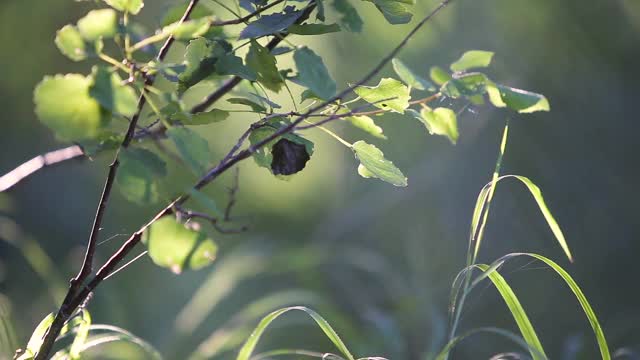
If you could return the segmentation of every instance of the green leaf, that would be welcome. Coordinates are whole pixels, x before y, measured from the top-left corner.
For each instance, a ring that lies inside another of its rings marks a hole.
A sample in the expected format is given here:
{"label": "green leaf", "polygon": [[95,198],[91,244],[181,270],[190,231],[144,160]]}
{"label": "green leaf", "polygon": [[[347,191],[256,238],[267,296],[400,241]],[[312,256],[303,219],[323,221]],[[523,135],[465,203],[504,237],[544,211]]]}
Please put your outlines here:
{"label": "green leaf", "polygon": [[411,9],[411,5],[415,4],[415,0],[364,0],[374,3],[378,9],[384,16],[389,23],[394,24],[405,24],[410,22],[413,15]]}
{"label": "green leaf", "polygon": [[386,137],[383,133],[383,129],[375,124],[374,120],[368,116],[352,116],[350,117],[344,118],[354,126],[364,131],[377,138],[386,139]]}
{"label": "green leaf", "polygon": [[283,81],[276,64],[277,62],[276,58],[270,53],[268,49],[262,46],[256,41],[252,39],[250,48],[246,58],[247,65],[257,73],[257,78],[260,83],[268,89],[277,92],[282,88]]}
{"label": "green leaf", "polygon": [[159,200],[158,185],[158,180],[167,175],[166,165],[164,161],[151,151],[140,148],[128,148],[121,151],[119,156],[120,166],[116,179],[120,190],[125,197],[129,200],[142,205],[154,203]]}
{"label": "green leaf", "polygon": [[448,108],[439,108],[433,109],[427,108],[423,108],[418,116],[416,116],[425,126],[430,133],[447,137],[451,142],[451,143],[455,145],[459,136],[456,113],[452,110]]}
{"label": "green leaf", "polygon": [[361,164],[358,169],[359,174],[366,178],[370,178],[374,177],[397,186],[406,187],[408,184],[407,179],[401,171],[390,161],[385,158],[383,153],[376,147],[363,141],[358,141],[351,146]]}
{"label": "green leaf", "polygon": [[122,85],[123,80],[116,71],[112,71],[108,68],[103,66],[94,66],[92,73],[93,82],[89,92],[90,96],[97,100],[103,107],[115,113],[120,114],[126,117],[131,117],[137,112],[138,102],[138,97],[135,92],[130,86]]}
{"label": "green leaf", "polygon": [[183,125],[205,125],[220,122],[226,120],[230,114],[227,111],[218,109],[213,109],[208,111],[192,114],[183,112],[179,112],[172,115],[170,117],[171,120],[178,120]]}
{"label": "green leaf", "polygon": [[547,99],[544,95],[493,83],[487,83],[487,90],[489,99],[494,106],[499,107],[508,107],[521,113],[530,113],[538,111],[549,111],[550,109],[549,103]]}
{"label": "green leaf", "polygon": [[254,330],[240,350],[236,360],[250,360],[259,340],[271,323],[280,316],[290,311],[303,311],[311,317],[325,334],[329,340],[333,343],[347,360],[356,360],[335,331],[326,320],[314,311],[305,307],[299,306],[294,307],[290,307],[277,310],[264,317],[262,320]]}
{"label": "green leaf", "polygon": [[16,359],[19,360],[28,360],[33,358],[39,351],[42,345],[44,336],[49,328],[52,324],[55,318],[55,313],[50,313],[41,321],[35,329],[31,336],[26,348],[23,354]]}
{"label": "green leaf", "polygon": [[359,86],[354,90],[356,94],[366,101],[377,107],[382,109],[400,113],[402,114],[409,107],[410,93],[409,88],[401,82],[397,80],[389,78],[383,78],[380,82],[378,86],[374,87]]}
{"label": "green leaf", "polygon": [[280,32],[286,29],[295,23],[298,18],[302,15],[302,11],[295,11],[292,6],[287,6],[284,11],[263,16],[247,25],[240,33],[239,39],[253,39],[267,35]]}
{"label": "green leaf", "polygon": [[100,134],[102,128],[108,124],[111,118],[110,114],[100,106],[99,102],[89,95],[89,89],[93,80],[78,74],[68,74],[66,75],[46,76],[37,86],[34,91],[35,111],[40,120],[52,130],[60,140],[80,140],[93,138]]}
{"label": "green leaf", "polygon": [[143,0],[104,0],[106,3],[117,10],[130,13],[134,15],[138,14],[144,5]]}
{"label": "green leaf", "polygon": [[340,24],[347,30],[351,32],[362,32],[363,22],[356,9],[350,4],[348,0],[334,0],[333,6],[336,11],[342,15],[340,19]]}
{"label": "green leaf", "polygon": [[465,71],[470,69],[477,68],[483,68],[488,67],[491,63],[494,53],[495,52],[476,50],[472,50],[464,53],[458,60],[451,64],[450,69],[455,72]]}
{"label": "green leaf", "polygon": [[420,90],[428,90],[432,91],[435,90],[435,86],[425,79],[417,75],[410,69],[400,60],[395,57],[392,61],[394,70],[401,80],[411,87]]}
{"label": "green leaf", "polygon": [[430,68],[430,77],[435,84],[439,85],[443,85],[452,79],[451,75],[443,69],[437,66],[435,66]]}
{"label": "green leaf", "polygon": [[483,73],[464,73],[463,75],[455,76],[441,87],[441,92],[447,96],[456,99],[462,97],[472,97],[484,94],[487,90],[487,85],[490,81]]}
{"label": "green leaf", "polygon": [[80,61],[85,59],[88,57],[87,53],[87,49],[85,41],[77,27],[72,25],[65,25],[64,27],[57,31],[55,41],[56,45],[62,54],[74,61]]}
{"label": "green leaf", "polygon": [[250,81],[257,81],[257,76],[256,72],[247,66],[243,64],[242,58],[239,57],[232,54],[226,54],[221,56],[220,56],[215,64],[215,70],[217,74],[224,75],[236,75]]}
{"label": "green leaf", "polygon": [[331,77],[321,57],[315,54],[311,49],[306,47],[296,50],[293,57],[299,72],[295,81],[306,87],[323,100],[328,100],[335,95],[337,88],[335,81]]}
{"label": "green leaf", "polygon": [[192,20],[181,22],[183,23],[177,22],[169,25],[163,28],[162,32],[172,35],[179,40],[188,40],[196,38],[205,34],[209,29],[211,25],[211,20],[208,18],[201,18],[199,19]]}
{"label": "green leaf", "polygon": [[267,109],[263,106],[251,100],[244,98],[230,98],[226,101],[232,104],[236,104],[248,106],[255,112],[266,113]]}
{"label": "green leaf", "polygon": [[338,24],[295,24],[290,26],[287,30],[288,33],[300,35],[318,35],[338,32],[342,30]]}
{"label": "green leaf", "polygon": [[[537,351],[531,351],[532,358],[535,360],[543,360],[547,358],[541,343],[527,315],[517,297],[504,278],[495,270],[492,270],[488,276],[496,288],[507,305],[522,335],[529,347]],[[476,266],[485,272],[490,268],[488,265],[480,264]]]}
{"label": "green leaf", "polygon": [[192,86],[211,75],[215,72],[215,65],[216,60],[213,54],[213,45],[203,38],[199,38],[189,42],[184,55],[184,62],[185,68],[178,78],[178,93],[181,94]]}
{"label": "green leaf", "polygon": [[82,36],[88,41],[94,41],[103,38],[111,38],[115,36],[118,31],[118,16],[115,10],[109,9],[102,9],[98,10],[93,10],[78,21],[77,26]]}
{"label": "green leaf", "polygon": [[143,242],[147,247],[151,258],[156,265],[166,268],[177,274],[181,273],[185,269],[198,270],[208,265],[214,261],[217,253],[217,246],[212,239],[207,236],[203,231],[198,231],[188,228],[179,222],[173,216],[165,216],[153,223],[143,234]]}
{"label": "green leaf", "polygon": [[196,175],[203,175],[208,168],[212,158],[212,155],[207,140],[203,138],[193,131],[184,127],[179,127],[175,126],[167,130],[167,135],[174,143],[182,158]]}

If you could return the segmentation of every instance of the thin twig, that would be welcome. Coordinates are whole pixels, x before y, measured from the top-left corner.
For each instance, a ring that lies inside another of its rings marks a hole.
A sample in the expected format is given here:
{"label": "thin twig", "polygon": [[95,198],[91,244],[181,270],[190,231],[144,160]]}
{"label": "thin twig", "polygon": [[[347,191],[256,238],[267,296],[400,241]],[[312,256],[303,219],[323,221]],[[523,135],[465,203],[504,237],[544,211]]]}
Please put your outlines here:
{"label": "thin twig", "polygon": [[[303,130],[312,128],[320,126],[326,123],[340,118],[356,116],[364,116],[377,115],[390,112],[385,109],[374,110],[366,112],[362,112],[361,110],[369,106],[381,102],[388,101],[391,99],[385,99],[376,102],[372,104],[368,104],[360,107],[348,112],[339,114],[334,113],[334,114],[324,119],[314,123],[308,125],[298,126],[294,130]],[[410,105],[423,104],[428,103],[436,99],[441,95],[438,93],[431,96],[421,99],[409,102]]]}
{"label": "thin twig", "polygon": [[233,183],[229,191],[229,200],[225,209],[224,216],[224,221],[231,221],[231,213],[234,206],[236,202],[236,198],[237,192],[239,188],[239,168],[236,168],[234,175]]}

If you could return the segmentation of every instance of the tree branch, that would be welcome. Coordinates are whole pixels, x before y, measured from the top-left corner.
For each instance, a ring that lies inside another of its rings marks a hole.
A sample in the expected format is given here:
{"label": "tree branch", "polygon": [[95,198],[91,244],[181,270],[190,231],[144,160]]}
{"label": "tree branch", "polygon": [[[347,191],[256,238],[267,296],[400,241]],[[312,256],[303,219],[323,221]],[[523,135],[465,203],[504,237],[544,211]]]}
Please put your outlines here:
{"label": "tree branch", "polygon": [[[352,92],[356,87],[365,84],[378,74],[387,63],[391,61],[417,32],[438,13],[453,0],[445,0],[418,23],[394,49],[374,68],[357,83],[344,90],[333,98],[310,109],[288,125],[281,128],[272,135],[253,145],[235,154],[250,132],[251,128],[240,138],[237,145],[233,147],[220,163],[206,174],[194,185],[194,189],[201,189],[237,163],[249,157],[260,148],[275,139],[295,129],[297,125],[319,110]],[[70,290],[51,327],[44,338],[42,347],[35,360],[43,360],[50,352],[53,344],[66,320],[75,309],[87,299],[96,287],[115,270],[118,265],[140,241],[144,232],[155,222],[165,216],[173,214],[174,210],[190,197],[185,193],[170,203],[130,237],[109,259],[98,271],[94,277],[74,296]],[[197,106],[209,107],[203,103],[213,103],[222,96],[215,98],[211,96]],[[228,91],[236,85],[227,85]],[[310,6],[307,10],[313,10],[314,6]]]}
{"label": "tree branch", "polygon": [[84,155],[83,150],[77,145],[73,145],[68,147],[56,150],[39,155],[15,168],[15,169],[0,177],[0,192],[6,191],[18,183],[41,169],[58,164],[62,162],[80,157]]}
{"label": "tree branch", "polygon": [[[130,145],[134,137],[135,131],[139,118],[146,103],[146,99],[144,95],[145,87],[152,85],[154,81],[154,77],[147,77],[137,104],[137,110],[131,119],[126,134],[114,159],[109,168],[108,174],[98,206],[89,238],[87,244],[85,256],[79,273],[71,280],[68,292],[51,326],[44,337],[42,345],[34,360],[44,360],[51,351],[53,345],[66,321],[79,304],[74,306],[70,306],[71,299],[77,292],[79,287],[93,271],[93,262],[97,240],[103,219],[113,187],[119,165],[119,156],[120,150],[125,149]],[[162,61],[166,56],[175,39],[171,35],[165,42],[156,57],[157,61]],[[190,0],[186,10],[180,20],[180,22],[184,22],[189,17],[199,0]]]}

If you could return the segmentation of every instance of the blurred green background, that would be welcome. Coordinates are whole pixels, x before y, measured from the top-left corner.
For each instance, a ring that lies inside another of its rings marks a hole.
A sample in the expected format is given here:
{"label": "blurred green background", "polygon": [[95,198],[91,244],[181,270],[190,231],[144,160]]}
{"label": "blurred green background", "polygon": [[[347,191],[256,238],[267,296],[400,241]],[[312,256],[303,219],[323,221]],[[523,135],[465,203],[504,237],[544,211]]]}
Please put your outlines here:
{"label": "blurred green background", "polygon": [[[241,164],[238,212],[252,228],[242,235],[215,235],[222,249],[214,267],[177,276],[143,258],[102,285],[89,305],[95,322],[113,324],[129,330],[157,347],[169,359],[187,359],[195,351],[205,358],[230,358],[261,316],[273,309],[292,304],[308,304],[326,317],[357,356],[374,355],[395,359],[418,359],[442,345],[448,327],[447,310],[451,282],[464,263],[471,212],[478,192],[491,176],[505,119],[511,117],[511,133],[502,172],[527,175],[542,189],[549,206],[562,227],[577,261],[568,264],[529,194],[519,184],[507,183],[498,187],[480,260],[487,263],[511,251],[531,251],[543,254],[561,263],[582,287],[601,320],[611,348],[640,350],[640,293],[638,279],[640,181],[637,104],[640,94],[640,3],[636,0],[485,0],[456,0],[417,36],[399,57],[424,75],[432,65],[446,66],[468,49],[483,49],[497,52],[488,75],[501,83],[546,94],[551,103],[552,112],[517,115],[482,105],[460,115],[461,138],[455,147],[444,138],[429,136],[422,125],[408,117],[386,116],[379,122],[390,141],[367,140],[379,146],[409,177],[409,187],[400,189],[358,176],[352,153],[322,133],[310,132],[317,149],[306,170],[289,181],[277,180],[250,160]],[[0,247],[0,307],[13,324],[21,347],[38,321],[57,306],[50,293],[64,289],[66,280],[77,271],[111,154],[103,154],[90,161],[74,161],[41,172],[0,197]],[[96,6],[90,2],[1,0],[0,5],[0,107],[2,114],[0,173],[38,154],[62,146],[33,114],[32,89],[45,74],[89,71],[89,65],[73,63],[59,54],[53,42],[55,31]],[[574,297],[555,274],[534,264],[518,262],[502,272],[518,294],[552,359],[596,359],[598,352],[589,325]],[[321,54],[341,87],[358,80],[405,35],[412,25],[390,26],[370,3],[353,1],[366,21],[363,33],[292,39],[297,45],[310,40],[311,47]],[[102,263],[123,239],[163,205],[138,207],[115,193],[101,239],[116,237],[97,248]],[[279,347],[334,351],[314,324],[300,315],[291,315],[276,324],[260,345],[261,350]],[[510,314],[493,288],[476,289],[463,314],[462,330],[482,326],[516,328]],[[516,347],[487,334],[465,342],[453,354],[453,359],[483,359]],[[202,129],[219,156],[254,118],[239,117]],[[36,242],[53,261],[48,287],[21,255],[20,247],[37,259]],[[92,353],[99,359],[143,359],[145,355],[128,346],[115,345]],[[152,29],[158,26],[163,11],[176,1],[148,1],[140,20]],[[208,190],[222,203],[231,178],[225,176]],[[437,5],[436,1],[418,0],[414,22]],[[334,125],[350,142],[367,137],[364,133]],[[178,173],[173,175],[182,185],[193,180]],[[182,48],[176,45],[172,56],[177,59]],[[289,105],[284,92],[278,100]],[[393,76],[390,65],[384,75]]]}

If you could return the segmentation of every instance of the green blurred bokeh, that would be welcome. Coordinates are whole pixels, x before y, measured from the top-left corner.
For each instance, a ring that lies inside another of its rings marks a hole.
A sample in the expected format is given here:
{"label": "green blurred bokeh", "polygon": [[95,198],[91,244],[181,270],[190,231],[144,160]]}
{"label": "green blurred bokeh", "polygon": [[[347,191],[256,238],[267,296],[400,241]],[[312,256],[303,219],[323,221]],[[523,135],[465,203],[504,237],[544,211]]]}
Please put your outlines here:
{"label": "green blurred bokeh", "polygon": [[[428,136],[422,125],[402,116],[387,116],[380,121],[389,141],[371,140],[409,176],[409,188],[398,189],[378,181],[359,178],[352,153],[321,132],[309,133],[317,149],[306,170],[289,181],[277,180],[250,160],[240,165],[239,212],[252,229],[241,235],[216,235],[222,249],[217,265],[200,272],[177,275],[156,267],[145,257],[100,286],[89,307],[96,322],[113,324],[129,330],[156,346],[168,359],[184,359],[216,330],[216,337],[203,348],[210,352],[225,331],[239,324],[254,326],[258,320],[231,320],[245,306],[269,294],[295,289],[256,311],[261,315],[278,306],[305,301],[325,315],[356,354],[415,360],[444,341],[450,284],[464,263],[471,212],[479,189],[490,179],[505,118],[511,118],[511,133],[502,172],[527,175],[541,188],[550,207],[562,227],[577,261],[568,264],[528,192],[513,182],[498,187],[481,255],[483,263],[513,251],[536,251],[560,262],[582,287],[601,320],[612,349],[633,348],[640,351],[640,292],[637,287],[639,177],[637,133],[640,68],[640,3],[636,0],[483,0],[456,0],[411,41],[400,57],[423,75],[434,65],[446,66],[468,49],[483,49],[497,52],[489,75],[498,82],[546,94],[551,103],[552,112],[520,115],[481,106],[460,115],[461,137],[455,148],[444,138]],[[0,287],[2,311],[10,314],[21,347],[38,321],[57,306],[48,287],[17,250],[37,242],[54,262],[42,271],[52,280],[69,278],[77,270],[111,154],[103,154],[90,161],[74,161],[41,172],[0,197],[0,246]],[[2,114],[0,173],[38,154],[62,146],[33,114],[32,89],[45,74],[89,71],[90,65],[73,63],[59,54],[53,42],[55,31],[96,6],[93,2],[1,0],[0,5],[0,107]],[[572,294],[550,270],[539,270],[536,264],[519,263],[504,272],[525,306],[550,356],[555,359],[596,359],[598,352],[588,324]],[[365,20],[364,32],[312,37],[309,45],[322,55],[341,88],[358,80],[405,35],[412,25],[389,26],[370,3],[354,1]],[[163,205],[140,207],[114,195],[102,233],[103,240],[115,237],[97,249],[101,262],[133,231]],[[311,322],[292,315],[269,332],[260,349],[282,347],[334,351]],[[493,288],[475,291],[463,316],[463,329],[489,325],[515,329],[512,318]],[[211,125],[202,130],[219,156],[254,118],[235,116],[224,124]],[[478,359],[515,349],[513,345],[488,336],[465,342],[454,354],[453,359]],[[152,29],[159,25],[162,13],[175,1],[148,1],[140,20]],[[145,358],[120,345],[98,354],[98,358]],[[224,177],[209,190],[222,203],[231,178]],[[416,19],[437,5],[434,1],[418,0]],[[336,125],[352,142],[367,135]],[[193,295],[210,277],[217,280],[192,299]],[[219,354],[216,358],[232,358],[238,343],[231,342],[232,352]],[[179,185],[194,180],[176,174]],[[291,37],[297,45],[310,40]],[[389,65],[382,75],[394,76]],[[277,100],[290,104],[284,93]],[[174,59],[182,49],[176,46]]]}

